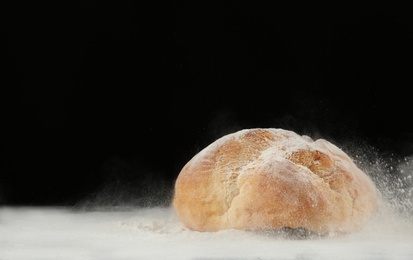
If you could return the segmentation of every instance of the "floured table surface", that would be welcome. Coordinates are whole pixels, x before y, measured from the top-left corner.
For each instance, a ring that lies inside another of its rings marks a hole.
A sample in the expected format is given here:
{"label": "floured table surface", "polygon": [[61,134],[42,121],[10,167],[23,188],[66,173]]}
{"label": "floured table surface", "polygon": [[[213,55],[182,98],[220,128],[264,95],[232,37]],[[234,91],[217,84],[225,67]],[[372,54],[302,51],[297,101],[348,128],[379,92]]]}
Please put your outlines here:
{"label": "floured table surface", "polygon": [[0,260],[37,259],[161,259],[328,259],[413,259],[413,221],[388,212],[380,214],[369,223],[362,231],[344,236],[319,237],[304,233],[287,231],[257,233],[235,230],[228,230],[216,232],[198,232],[189,230],[183,226],[171,208],[148,208],[111,211],[111,210],[76,211],[69,208],[56,208],[2,207],[0,211]]}

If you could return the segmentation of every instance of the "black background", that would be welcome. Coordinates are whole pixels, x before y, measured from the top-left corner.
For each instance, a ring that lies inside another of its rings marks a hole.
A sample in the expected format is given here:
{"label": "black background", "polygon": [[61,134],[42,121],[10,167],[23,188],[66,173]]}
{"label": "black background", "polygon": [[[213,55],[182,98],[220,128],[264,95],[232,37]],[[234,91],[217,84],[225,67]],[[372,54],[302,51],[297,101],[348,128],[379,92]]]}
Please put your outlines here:
{"label": "black background", "polygon": [[317,138],[322,137],[340,145],[368,144],[381,152],[403,157],[413,154],[413,129],[411,125],[411,100],[413,44],[412,4],[398,5],[388,2],[367,1],[354,4],[344,1],[334,3],[273,1],[223,1],[215,2],[183,1],[130,2],[72,1],[68,3],[11,2],[1,4],[1,30],[3,46],[1,50],[1,153],[0,202],[5,205],[75,205],[91,203],[117,205],[124,203],[143,205],[167,203],[174,181],[183,165],[201,149],[223,135],[245,128],[258,127],[284,128]]}

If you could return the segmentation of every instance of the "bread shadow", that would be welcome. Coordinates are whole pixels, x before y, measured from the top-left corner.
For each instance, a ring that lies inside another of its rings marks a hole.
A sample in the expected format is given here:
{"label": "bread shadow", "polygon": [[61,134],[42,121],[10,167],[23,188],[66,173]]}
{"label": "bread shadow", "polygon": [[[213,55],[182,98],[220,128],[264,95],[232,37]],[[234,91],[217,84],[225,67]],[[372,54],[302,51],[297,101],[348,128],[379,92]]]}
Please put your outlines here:
{"label": "bread shadow", "polygon": [[297,228],[283,227],[285,228],[275,229],[268,229],[256,230],[253,232],[259,235],[278,238],[292,240],[309,240],[330,238],[335,236],[338,234],[332,233],[324,233],[311,231],[304,228]]}

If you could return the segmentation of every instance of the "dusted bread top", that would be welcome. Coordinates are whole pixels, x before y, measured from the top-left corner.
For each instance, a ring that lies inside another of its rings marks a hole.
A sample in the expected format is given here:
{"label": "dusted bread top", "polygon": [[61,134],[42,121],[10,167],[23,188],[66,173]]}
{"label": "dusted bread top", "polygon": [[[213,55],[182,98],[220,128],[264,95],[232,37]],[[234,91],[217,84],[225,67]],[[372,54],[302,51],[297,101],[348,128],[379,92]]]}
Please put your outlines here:
{"label": "dusted bread top", "polygon": [[315,140],[288,130],[272,128],[246,129],[221,137],[198,153],[182,168],[175,183],[173,206],[183,223],[191,229],[201,231],[215,231],[226,229],[256,230],[261,229],[302,228],[315,232],[350,232],[362,227],[377,208],[377,195],[374,183],[362,170],[358,168],[350,157],[336,146],[324,139]]}

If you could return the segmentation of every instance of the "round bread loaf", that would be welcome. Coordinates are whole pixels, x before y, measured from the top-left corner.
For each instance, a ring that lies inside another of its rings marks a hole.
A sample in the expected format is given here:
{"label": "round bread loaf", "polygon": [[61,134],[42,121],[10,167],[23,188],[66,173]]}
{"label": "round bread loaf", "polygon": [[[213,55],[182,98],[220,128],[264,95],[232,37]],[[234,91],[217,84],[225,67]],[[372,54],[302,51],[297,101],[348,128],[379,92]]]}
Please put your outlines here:
{"label": "round bread loaf", "polygon": [[217,231],[225,229],[256,230],[274,230],[284,228],[298,228],[319,233],[333,232],[346,233],[360,229],[377,209],[377,190],[372,180],[358,167],[348,155],[336,146],[323,139],[313,140],[307,136],[302,136],[292,131],[276,128],[257,128],[242,130],[222,137],[212,143],[197,154],[183,167],[176,179],[172,204],[179,217],[188,228],[199,231]]}

